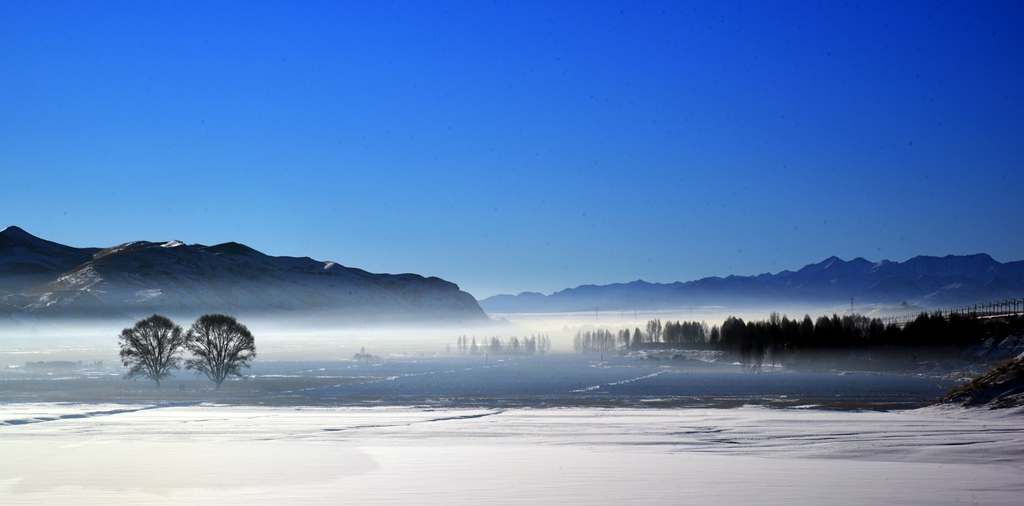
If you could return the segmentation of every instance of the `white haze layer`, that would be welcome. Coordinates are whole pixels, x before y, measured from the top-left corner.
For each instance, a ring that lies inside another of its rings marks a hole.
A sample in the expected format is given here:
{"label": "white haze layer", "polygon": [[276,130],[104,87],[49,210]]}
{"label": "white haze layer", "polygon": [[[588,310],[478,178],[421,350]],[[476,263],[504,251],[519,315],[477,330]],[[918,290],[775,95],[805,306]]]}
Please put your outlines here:
{"label": "white haze layer", "polygon": [[[384,356],[391,354],[445,354],[447,345],[455,346],[459,335],[474,336],[481,340],[485,337],[498,336],[504,339],[512,335],[523,337],[531,333],[526,328],[506,323],[496,322],[488,325],[414,326],[381,325],[373,326],[343,326],[331,325],[311,319],[239,319],[256,337],[257,361],[322,360],[348,360],[363,347],[375,355]],[[18,365],[28,361],[55,361],[59,360],[86,361],[104,360],[110,363],[118,362],[118,335],[127,325],[123,322],[79,321],[60,325],[20,326],[0,326],[0,365]],[[193,321],[174,321],[187,330]],[[572,351],[566,347],[561,351]]]}
{"label": "white haze layer", "polygon": [[934,408],[897,412],[865,412],[754,408],[718,409],[527,409],[279,408],[206,406],[171,407],[108,405],[0,404],[0,504],[449,504],[1018,504],[1024,492],[1024,427],[1020,413]]}
{"label": "white haze layer", "polygon": [[[580,330],[608,329],[614,331],[637,328],[644,329],[648,320],[675,321],[704,321],[709,325],[719,325],[730,315],[746,319],[767,319],[772,309],[796,319],[808,313],[814,318],[820,315],[849,312],[849,308],[796,309],[696,306],[674,310],[648,311],[621,311],[561,313],[519,313],[492,315],[490,323],[339,325],[335,322],[313,318],[243,318],[239,320],[248,326],[255,336],[259,361],[320,360],[348,360],[363,347],[376,356],[419,354],[428,355],[446,354],[446,345],[454,347],[460,335],[481,340],[496,337],[506,340],[514,335],[520,338],[543,334],[551,339],[553,353],[571,353],[573,336]],[[0,365],[19,365],[29,361],[52,361],[57,360],[118,362],[117,335],[131,322],[86,320],[72,321],[59,320],[52,322],[36,322],[32,324],[0,324]],[[175,321],[186,330],[193,320]]]}

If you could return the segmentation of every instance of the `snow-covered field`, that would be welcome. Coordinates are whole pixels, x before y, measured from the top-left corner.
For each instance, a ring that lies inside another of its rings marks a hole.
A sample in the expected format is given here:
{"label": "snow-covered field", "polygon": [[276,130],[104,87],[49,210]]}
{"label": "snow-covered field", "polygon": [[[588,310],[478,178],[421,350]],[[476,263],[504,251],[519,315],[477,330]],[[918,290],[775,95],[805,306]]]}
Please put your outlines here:
{"label": "snow-covered field", "polygon": [[[216,393],[207,381],[183,373],[158,392],[149,381],[124,381],[112,366],[58,373],[8,369],[0,380],[0,504],[737,504],[1017,504],[1024,495],[1024,413],[917,407],[931,404],[958,382],[937,372],[835,373],[772,370],[752,375],[724,362],[582,355],[440,357],[393,356],[377,361],[261,362]],[[823,409],[828,407],[893,409],[902,410],[870,411]]]}
{"label": "snow-covered field", "polygon": [[24,403],[0,405],[0,504],[764,504],[1019,504],[1024,496],[1024,413],[936,408],[883,412],[745,407],[728,409],[526,408],[496,409],[438,409],[387,407],[340,407],[176,406]]}

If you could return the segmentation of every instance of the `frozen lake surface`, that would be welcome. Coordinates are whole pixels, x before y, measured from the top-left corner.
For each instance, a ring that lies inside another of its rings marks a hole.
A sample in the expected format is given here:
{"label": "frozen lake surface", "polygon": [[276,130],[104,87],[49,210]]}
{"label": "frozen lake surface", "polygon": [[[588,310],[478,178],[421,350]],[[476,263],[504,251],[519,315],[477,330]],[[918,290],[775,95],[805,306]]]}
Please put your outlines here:
{"label": "frozen lake surface", "polygon": [[1021,413],[937,408],[883,412],[751,407],[712,409],[547,408],[461,409],[317,407],[179,406],[23,403],[0,405],[0,499],[1,504],[649,504],[1019,504],[1024,494],[1024,438]]}
{"label": "frozen lake surface", "polygon": [[150,380],[124,381],[121,366],[56,372],[0,370],[0,400],[30,402],[157,402],[289,405],[474,407],[562,407],[566,406],[669,407],[731,407],[747,405],[899,409],[915,408],[933,404],[958,383],[936,372],[895,374],[794,372],[782,369],[751,374],[732,364],[694,360],[637,360],[631,357],[586,355],[548,355],[544,356],[415,357],[395,355],[379,361],[255,362],[244,379],[229,380],[218,393],[213,391],[211,382],[188,371],[179,371],[157,391]]}
{"label": "frozen lake surface", "polygon": [[741,372],[736,366],[695,360],[675,361],[649,361],[611,355],[600,358],[596,355],[550,355],[542,356],[392,358],[376,362],[287,362],[256,364],[250,372],[256,381],[285,377],[340,378],[344,382],[286,392],[288,396],[320,402],[388,404],[438,404],[446,406],[504,405],[534,407],[568,405],[595,405],[732,406],[746,404],[905,407],[919,407],[934,402],[956,385],[954,381],[933,375],[848,373],[844,374],[775,371],[755,374]]}

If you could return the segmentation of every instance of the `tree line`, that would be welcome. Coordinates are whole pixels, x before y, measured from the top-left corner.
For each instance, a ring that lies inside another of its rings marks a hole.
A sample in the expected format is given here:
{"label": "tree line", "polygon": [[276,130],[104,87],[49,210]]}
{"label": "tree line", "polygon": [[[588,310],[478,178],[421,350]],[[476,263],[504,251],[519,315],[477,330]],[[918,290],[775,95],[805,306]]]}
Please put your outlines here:
{"label": "tree line", "polygon": [[[145,377],[155,381],[158,390],[162,379],[172,376],[172,371],[180,369],[183,359],[186,368],[203,374],[215,383],[217,391],[228,376],[241,376],[241,369],[250,367],[249,362],[256,357],[254,337],[245,325],[238,322],[234,317],[218,314],[209,314],[199,317],[186,332],[167,317],[155,315],[141,320],[133,326],[122,330],[119,336],[120,356],[122,363],[128,370],[125,379]],[[187,351],[191,356],[186,359],[181,355]]]}
{"label": "tree line", "polygon": [[815,350],[848,350],[890,348],[896,347],[907,348],[936,347],[963,348],[983,338],[986,324],[978,318],[956,314],[944,315],[921,313],[913,320],[902,326],[894,323],[887,324],[881,319],[860,315],[822,316],[813,321],[808,314],[801,319],[791,319],[773,312],[767,320],[745,322],[741,319],[731,316],[725,320],[718,332],[720,336],[719,349],[739,358],[742,364],[758,369],[768,357],[774,362],[784,356]]}
{"label": "tree line", "polygon": [[459,353],[463,355],[496,354],[517,355],[547,354],[551,347],[551,339],[546,335],[532,335],[521,339],[516,336],[512,336],[507,340],[503,340],[498,337],[483,338],[478,345],[475,335],[471,340],[465,336],[458,336],[456,347]]}
{"label": "tree line", "polygon": [[[623,335],[621,331],[617,334],[609,330],[601,329],[594,331],[578,331],[574,337],[573,342],[573,349],[578,353],[606,353],[616,350],[616,343],[621,341]],[[626,335],[628,335],[628,330],[626,330]]]}
{"label": "tree line", "polygon": [[906,324],[888,323],[881,319],[856,314],[823,316],[813,319],[808,315],[796,320],[774,312],[766,319],[747,322],[731,315],[721,325],[709,326],[704,322],[690,321],[662,322],[657,319],[649,320],[643,328],[611,330],[578,331],[572,343],[576,353],[606,353],[611,351],[652,347],[661,343],[710,346],[738,359],[744,365],[758,370],[766,360],[777,361],[815,350],[860,350],[881,349],[906,350],[926,348],[963,348],[982,339],[999,325],[1012,327],[1011,333],[1024,330],[1024,319],[1020,318],[1003,323],[985,320],[965,314],[922,313]]}
{"label": "tree line", "polygon": [[706,322],[688,321],[667,321],[663,324],[660,319],[654,319],[647,322],[643,330],[638,327],[631,332],[628,328],[615,331],[600,329],[592,331],[578,331],[573,340],[573,349],[578,353],[605,353],[622,349],[641,349],[657,343],[680,344],[704,344],[718,340],[714,333],[716,328],[709,327]]}

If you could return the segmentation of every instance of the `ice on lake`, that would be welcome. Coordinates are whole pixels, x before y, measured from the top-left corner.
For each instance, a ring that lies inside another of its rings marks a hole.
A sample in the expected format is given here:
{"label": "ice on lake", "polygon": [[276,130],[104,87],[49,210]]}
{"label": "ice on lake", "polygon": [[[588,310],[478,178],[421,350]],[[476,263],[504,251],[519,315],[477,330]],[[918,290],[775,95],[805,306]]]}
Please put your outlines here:
{"label": "ice on lake", "polygon": [[345,380],[334,384],[288,392],[290,396],[318,402],[390,404],[437,404],[449,407],[473,405],[551,406],[568,405],[614,405],[731,406],[749,403],[785,405],[823,405],[917,407],[932,403],[957,384],[952,380],[934,375],[849,373],[843,374],[777,371],[760,374],[741,373],[734,365],[693,360],[675,361],[647,361],[610,354],[602,358],[596,355],[440,357],[400,357],[374,362],[283,362],[258,364],[251,370],[253,379],[312,376]]}

